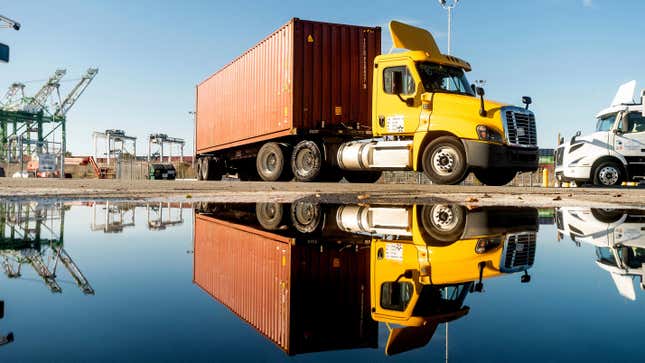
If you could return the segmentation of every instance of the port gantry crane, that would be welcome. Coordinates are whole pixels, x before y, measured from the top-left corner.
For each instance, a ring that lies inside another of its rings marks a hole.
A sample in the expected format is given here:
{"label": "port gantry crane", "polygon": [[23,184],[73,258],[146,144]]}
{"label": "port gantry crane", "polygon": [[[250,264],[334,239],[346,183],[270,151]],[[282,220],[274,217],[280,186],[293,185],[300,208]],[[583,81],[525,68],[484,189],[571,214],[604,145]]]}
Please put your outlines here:
{"label": "port gantry crane", "polygon": [[[64,177],[64,155],[66,151],[66,128],[67,114],[94,79],[98,72],[98,68],[89,68],[63,100],[60,94],[60,84],[67,71],[59,68],[47,81],[33,97],[25,97],[24,90],[24,84],[16,82],[11,85],[4,98],[0,102],[0,162],[20,162],[24,153],[28,156],[42,152],[56,154],[61,157],[60,168],[60,176]],[[59,141],[55,141],[54,133],[58,131],[60,134]],[[58,150],[54,150],[56,145],[59,145]]]}
{"label": "port gantry crane", "polygon": [[65,207],[59,203],[54,205],[42,207],[37,205],[6,202],[0,205],[0,258],[6,277],[13,279],[22,277],[23,265],[30,265],[52,292],[59,293],[63,291],[57,280],[57,269],[60,263],[65,267],[83,293],[87,295],[93,295],[95,291],[63,246],[63,239]]}

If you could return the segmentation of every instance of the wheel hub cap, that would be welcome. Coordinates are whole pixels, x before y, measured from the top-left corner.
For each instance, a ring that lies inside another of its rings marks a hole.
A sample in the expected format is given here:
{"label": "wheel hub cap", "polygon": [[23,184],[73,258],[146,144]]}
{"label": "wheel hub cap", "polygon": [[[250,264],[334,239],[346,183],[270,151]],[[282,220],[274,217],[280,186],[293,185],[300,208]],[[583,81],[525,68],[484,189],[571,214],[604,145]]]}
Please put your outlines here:
{"label": "wheel hub cap", "polygon": [[454,149],[448,148],[441,148],[436,150],[433,156],[433,167],[438,174],[445,175],[452,173],[458,160],[458,156]]}
{"label": "wheel hub cap", "polygon": [[432,223],[438,228],[442,230],[448,230],[452,229],[457,222],[454,215],[453,211],[449,206],[438,205],[433,208],[432,213]]}
{"label": "wheel hub cap", "polygon": [[618,181],[619,175],[619,171],[612,167],[607,166],[602,168],[599,173],[599,178],[602,184],[607,185],[613,185],[617,183]]}

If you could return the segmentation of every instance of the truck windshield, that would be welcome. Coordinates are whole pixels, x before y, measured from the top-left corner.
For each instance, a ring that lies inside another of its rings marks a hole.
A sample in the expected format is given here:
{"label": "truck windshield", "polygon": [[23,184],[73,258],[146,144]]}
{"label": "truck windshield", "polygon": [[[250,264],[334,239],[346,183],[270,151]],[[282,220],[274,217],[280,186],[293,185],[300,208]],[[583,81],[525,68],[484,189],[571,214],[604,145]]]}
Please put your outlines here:
{"label": "truck windshield", "polygon": [[426,92],[443,92],[463,94],[474,96],[474,94],[466,77],[463,70],[456,67],[452,67],[426,62],[417,63],[417,70],[421,78],[424,88]]}
{"label": "truck windshield", "polygon": [[600,117],[597,122],[596,131],[610,131],[615,122],[617,115],[616,113],[612,114],[606,115]]}

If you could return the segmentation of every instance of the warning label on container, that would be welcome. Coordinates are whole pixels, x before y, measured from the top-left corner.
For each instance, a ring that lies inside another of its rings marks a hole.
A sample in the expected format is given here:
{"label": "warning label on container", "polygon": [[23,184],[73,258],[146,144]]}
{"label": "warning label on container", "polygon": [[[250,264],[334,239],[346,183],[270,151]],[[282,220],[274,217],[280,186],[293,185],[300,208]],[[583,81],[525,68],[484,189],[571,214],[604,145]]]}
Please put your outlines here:
{"label": "warning label on container", "polygon": [[399,261],[403,261],[403,245],[398,243],[389,243],[386,245],[385,252],[385,259],[390,260]]}
{"label": "warning label on container", "polygon": [[394,133],[403,132],[404,130],[404,116],[402,115],[393,115],[387,117],[386,120],[387,131],[390,132]]}

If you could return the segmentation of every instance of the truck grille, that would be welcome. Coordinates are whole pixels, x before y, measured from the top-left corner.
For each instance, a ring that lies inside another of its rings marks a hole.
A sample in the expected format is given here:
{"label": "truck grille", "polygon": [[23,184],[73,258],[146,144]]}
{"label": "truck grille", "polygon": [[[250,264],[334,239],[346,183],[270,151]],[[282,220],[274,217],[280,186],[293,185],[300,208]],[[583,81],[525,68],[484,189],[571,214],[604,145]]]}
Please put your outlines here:
{"label": "truck grille", "polygon": [[504,123],[506,135],[509,144],[514,146],[537,147],[537,134],[534,114],[532,112],[519,108],[514,107],[512,108],[505,108],[502,113],[504,117]]}
{"label": "truck grille", "polygon": [[524,233],[512,234],[508,235],[500,270],[503,272],[513,272],[525,270],[531,267],[534,262],[536,250],[536,232],[526,232]]}

